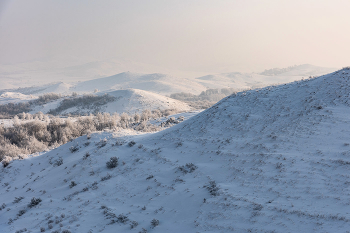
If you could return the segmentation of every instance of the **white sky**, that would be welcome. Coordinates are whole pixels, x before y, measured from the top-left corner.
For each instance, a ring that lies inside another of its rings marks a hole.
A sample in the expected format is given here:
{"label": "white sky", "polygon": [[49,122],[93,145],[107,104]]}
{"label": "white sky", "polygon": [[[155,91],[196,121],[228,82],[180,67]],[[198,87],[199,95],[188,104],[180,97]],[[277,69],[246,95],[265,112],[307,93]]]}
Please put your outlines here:
{"label": "white sky", "polygon": [[350,0],[190,0],[0,0],[0,64],[5,64],[38,60],[43,60],[54,57],[64,58],[70,56],[93,60],[126,59],[179,70],[210,72],[235,71],[261,71],[265,69],[306,63],[328,67],[350,66]]}

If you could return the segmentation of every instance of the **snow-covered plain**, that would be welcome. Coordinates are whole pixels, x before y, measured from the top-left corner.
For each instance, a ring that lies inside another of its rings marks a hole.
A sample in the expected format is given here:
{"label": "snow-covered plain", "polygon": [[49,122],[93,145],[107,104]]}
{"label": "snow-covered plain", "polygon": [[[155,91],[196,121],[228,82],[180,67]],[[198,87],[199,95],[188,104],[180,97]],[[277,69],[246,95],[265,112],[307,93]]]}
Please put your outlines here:
{"label": "snow-covered plain", "polygon": [[[47,232],[68,230],[72,232],[214,232],[348,232],[350,228],[350,174],[350,120],[349,115],[350,69],[344,69],[318,78],[243,92],[227,97],[212,107],[177,125],[159,133],[121,136],[108,132],[91,134],[91,138],[84,136],[37,157],[15,161],[0,170],[0,206],[0,232],[15,232],[26,228],[28,232],[39,232],[42,227]],[[106,163],[114,156],[120,158],[116,168],[107,168]],[[28,207],[33,197],[42,199],[36,206]]]}

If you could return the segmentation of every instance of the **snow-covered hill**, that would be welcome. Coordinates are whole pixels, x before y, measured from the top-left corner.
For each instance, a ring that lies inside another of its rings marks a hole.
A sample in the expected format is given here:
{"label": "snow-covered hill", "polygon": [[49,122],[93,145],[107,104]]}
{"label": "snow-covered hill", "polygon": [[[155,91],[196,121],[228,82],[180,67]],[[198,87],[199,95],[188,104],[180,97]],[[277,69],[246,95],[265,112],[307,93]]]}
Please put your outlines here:
{"label": "snow-covered hill", "polygon": [[165,110],[166,109],[176,109],[180,111],[189,111],[192,109],[187,104],[181,101],[150,92],[136,89],[129,89],[125,90],[119,90],[108,92],[106,94],[116,97],[117,101],[108,103],[103,109],[103,112],[111,112],[109,113],[117,112],[121,113],[122,112],[130,113],[141,112],[146,109],[152,110],[157,109]]}
{"label": "snow-covered hill", "polygon": [[124,89],[131,88],[144,90],[164,95],[168,95],[172,93],[179,92],[189,92],[200,93],[200,91],[205,90],[205,87],[189,79],[181,78],[158,73],[152,74],[141,74],[128,72],[124,72],[113,76],[102,78],[81,82],[74,86],[71,90],[80,93],[88,92],[92,92],[96,89],[103,91],[107,91],[111,89]]}
{"label": "snow-covered hill", "polygon": [[[158,109],[162,110],[169,109],[176,109],[182,112],[191,110],[191,108],[185,103],[181,101],[172,99],[158,94],[141,90],[133,89],[129,89],[125,90],[114,90],[114,91],[95,93],[99,96],[102,96],[106,94],[109,96],[114,97],[114,100],[107,103],[103,105],[98,105],[97,112],[107,112],[112,114],[116,112],[119,113],[123,113],[123,112],[131,114],[136,113],[140,113],[146,109],[151,110]],[[94,113],[96,109],[91,105],[81,105],[77,102],[78,105],[68,108],[59,113],[62,114],[74,113],[85,114]],[[63,99],[60,99],[55,101],[48,103],[44,105],[35,107],[30,113],[35,113],[39,111],[46,113],[59,107]]]}
{"label": "snow-covered hill", "polygon": [[169,129],[153,134],[132,135],[116,137],[107,132],[83,136],[56,149],[33,158],[15,161],[0,170],[0,200],[4,203],[1,208],[0,232],[29,231],[38,233],[41,228],[47,232],[59,231],[74,232],[311,232],[347,232],[350,226],[349,166],[350,162],[350,108],[349,104],[350,82],[350,69],[344,69],[337,72],[313,79],[238,93],[224,99],[209,109]]}

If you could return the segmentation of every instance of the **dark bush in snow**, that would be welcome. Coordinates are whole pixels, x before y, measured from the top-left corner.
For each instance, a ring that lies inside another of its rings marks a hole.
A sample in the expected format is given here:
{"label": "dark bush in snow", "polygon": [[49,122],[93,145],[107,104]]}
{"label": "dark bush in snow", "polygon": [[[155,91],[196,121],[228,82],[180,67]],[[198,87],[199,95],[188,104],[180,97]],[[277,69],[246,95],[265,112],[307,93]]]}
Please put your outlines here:
{"label": "dark bush in snow", "polygon": [[72,232],[68,230],[64,230],[60,233],[70,233]]}
{"label": "dark bush in snow", "polygon": [[31,201],[28,205],[29,208],[35,207],[37,205],[42,201],[41,198],[37,198],[33,197],[31,200]]}
{"label": "dark bush in snow", "polygon": [[0,211],[6,208],[6,204],[4,202],[0,207]]}
{"label": "dark bush in snow", "polygon": [[129,221],[128,217],[122,214],[120,214],[119,216],[118,214],[117,221],[117,222],[125,224],[125,223]]}
{"label": "dark bush in snow", "polygon": [[188,163],[184,166],[182,166],[178,167],[178,170],[184,173],[184,174],[191,173],[197,169],[198,167],[196,166],[192,163]]}
{"label": "dark bush in snow", "polygon": [[217,186],[215,181],[211,181],[210,180],[209,185],[206,185],[203,187],[207,188],[207,189],[212,196],[217,196],[219,195],[218,190],[219,192],[219,188]]}
{"label": "dark bush in snow", "polygon": [[111,156],[110,161],[106,162],[106,164],[107,168],[111,169],[117,167],[118,165],[118,158],[116,157],[112,157]]}
{"label": "dark bush in snow", "polygon": [[11,162],[3,160],[2,163],[2,164],[4,168],[8,166],[10,163]]}
{"label": "dark bush in snow", "polygon": [[18,230],[14,233],[20,233],[27,232],[27,228],[23,228],[25,229]]}
{"label": "dark bush in snow", "polygon": [[101,148],[107,145],[107,139],[106,138],[102,140],[99,141],[101,142],[96,143],[97,147],[100,148]]}
{"label": "dark bush in snow", "polygon": [[132,229],[138,226],[138,222],[136,221],[132,221],[130,225],[131,230]]}
{"label": "dark bush in snow", "polygon": [[77,185],[75,182],[76,181],[71,181],[71,185],[70,183],[69,187],[72,188]]}
{"label": "dark bush in snow", "polygon": [[68,149],[72,152],[70,153],[73,153],[79,150],[79,146],[77,145],[73,146],[72,146]]}
{"label": "dark bush in snow", "polygon": [[105,181],[111,178],[112,177],[108,172],[107,175],[101,178],[101,181]]}
{"label": "dark bush in snow", "polygon": [[60,156],[58,159],[54,161],[53,166],[59,166],[63,164],[63,160]]}
{"label": "dark bush in snow", "polygon": [[25,214],[27,212],[25,211],[27,210],[23,209],[19,211],[17,215],[19,217]]}
{"label": "dark bush in snow", "polygon": [[23,199],[25,198],[23,197],[15,197],[15,200],[12,202],[13,204],[18,203]]}
{"label": "dark bush in snow", "polygon": [[135,145],[137,143],[134,141],[130,141],[128,144],[129,147],[131,147]]}
{"label": "dark bush in snow", "polygon": [[153,228],[159,225],[159,221],[160,220],[154,219],[151,221],[151,225]]}
{"label": "dark bush in snow", "polygon": [[88,158],[90,155],[89,151],[88,153],[87,151],[83,157],[84,160]]}

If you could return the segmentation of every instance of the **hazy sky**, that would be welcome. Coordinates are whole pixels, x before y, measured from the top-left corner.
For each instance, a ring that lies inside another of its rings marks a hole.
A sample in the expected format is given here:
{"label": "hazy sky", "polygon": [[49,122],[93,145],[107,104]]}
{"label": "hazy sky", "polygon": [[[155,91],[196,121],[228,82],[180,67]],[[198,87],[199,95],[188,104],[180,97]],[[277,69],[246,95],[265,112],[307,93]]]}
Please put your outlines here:
{"label": "hazy sky", "polygon": [[4,64],[37,60],[43,60],[54,57],[64,58],[70,56],[93,60],[124,59],[175,69],[194,71],[220,72],[225,70],[236,71],[259,71],[269,68],[287,66],[306,63],[328,67],[350,66],[350,0],[344,0],[192,0],[0,0],[0,63]]}

